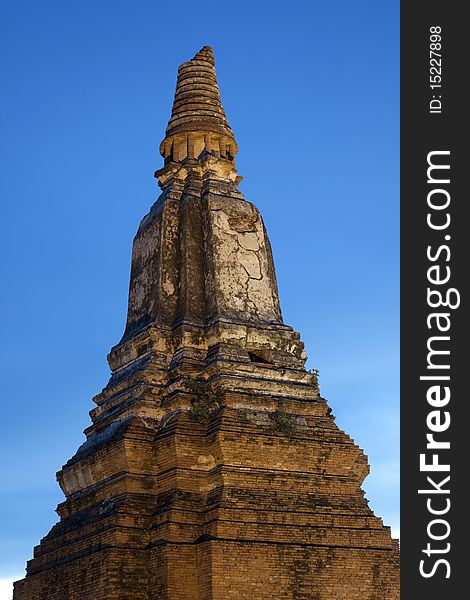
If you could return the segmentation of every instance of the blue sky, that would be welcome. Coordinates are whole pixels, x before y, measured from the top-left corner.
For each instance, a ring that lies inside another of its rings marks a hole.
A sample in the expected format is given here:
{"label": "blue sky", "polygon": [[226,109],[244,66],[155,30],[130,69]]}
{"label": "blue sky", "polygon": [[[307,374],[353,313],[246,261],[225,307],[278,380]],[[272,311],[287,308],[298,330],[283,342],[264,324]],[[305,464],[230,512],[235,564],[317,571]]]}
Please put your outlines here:
{"label": "blue sky", "polygon": [[398,459],[399,319],[398,78],[399,9],[397,1],[319,1],[208,3],[103,0],[78,2],[6,0],[1,9],[0,58],[4,90],[1,97],[1,311],[2,435],[0,441],[2,488],[0,496],[0,580],[21,576],[34,546],[56,520],[54,508],[62,498],[54,474],[82,442],[93,395],[106,384],[109,373],[105,355],[120,338],[125,322],[131,243],[139,222],[159,193],[152,172],[162,164],[158,149],[171,109],[177,66],[206,44],[213,46],[224,106],[239,145],[238,170],[245,177],[240,189],[262,212],[272,243],[285,321],[301,332],[309,357],[309,368],[319,368],[321,389],[333,408],[337,421],[368,454],[373,472],[364,485],[373,509],[398,531]]}

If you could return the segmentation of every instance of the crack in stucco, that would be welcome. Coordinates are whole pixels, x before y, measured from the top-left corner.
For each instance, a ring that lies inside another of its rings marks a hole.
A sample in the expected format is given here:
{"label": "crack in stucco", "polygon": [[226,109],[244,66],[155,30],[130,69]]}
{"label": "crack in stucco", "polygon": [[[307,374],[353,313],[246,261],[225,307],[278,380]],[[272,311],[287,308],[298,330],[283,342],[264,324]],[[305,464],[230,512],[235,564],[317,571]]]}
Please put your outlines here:
{"label": "crack in stucco", "polygon": [[271,281],[269,277],[267,252],[261,218],[253,206],[239,205],[234,204],[226,207],[209,207],[212,219],[214,240],[214,255],[217,259],[219,277],[218,288],[226,305],[249,314],[259,319],[269,318],[275,308],[273,302]]}

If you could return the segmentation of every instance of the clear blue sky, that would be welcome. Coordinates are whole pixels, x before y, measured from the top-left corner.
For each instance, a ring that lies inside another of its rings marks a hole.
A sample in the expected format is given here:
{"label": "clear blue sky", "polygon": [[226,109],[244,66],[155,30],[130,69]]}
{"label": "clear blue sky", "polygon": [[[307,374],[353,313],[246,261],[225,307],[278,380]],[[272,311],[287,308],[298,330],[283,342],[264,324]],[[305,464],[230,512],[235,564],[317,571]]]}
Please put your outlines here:
{"label": "clear blue sky", "polygon": [[54,474],[82,442],[94,396],[108,380],[107,351],[120,339],[125,321],[131,242],[139,222],[159,193],[152,172],[162,164],[158,149],[170,112],[178,65],[206,44],[213,46],[224,106],[239,145],[238,170],[245,178],[240,190],[262,211],[272,242],[285,321],[300,331],[309,355],[309,368],[319,368],[322,393],[328,398],[338,422],[368,454],[373,470],[365,485],[373,510],[398,529],[398,217],[398,109],[399,1],[240,1],[229,3],[122,1],[4,0],[1,10],[0,54],[3,88],[1,99],[1,333],[0,355],[2,408],[0,526],[0,579],[21,575],[34,546],[56,520],[54,509],[62,497]]}

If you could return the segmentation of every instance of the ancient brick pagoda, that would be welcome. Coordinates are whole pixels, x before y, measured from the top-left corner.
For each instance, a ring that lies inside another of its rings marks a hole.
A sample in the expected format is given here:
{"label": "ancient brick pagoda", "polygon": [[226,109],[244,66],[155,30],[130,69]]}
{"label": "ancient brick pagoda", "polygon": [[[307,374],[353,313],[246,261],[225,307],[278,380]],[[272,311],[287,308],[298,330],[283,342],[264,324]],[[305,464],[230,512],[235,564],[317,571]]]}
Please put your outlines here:
{"label": "ancient brick pagoda", "polygon": [[127,324],[122,340],[108,356],[112,374],[108,385],[96,397],[86,441],[56,476],[67,499],[57,509],[61,519],[35,549],[24,579],[15,584],[14,600],[398,600],[398,548],[388,529],[369,507],[360,486],[369,470],[365,453],[337,426],[325,400],[320,396],[316,376],[305,369],[306,356],[299,334],[283,323],[269,239],[257,208],[239,193],[235,158],[238,148],[221,103],[211,48],[205,47],[179,68],[172,114],[160,149],[165,165],[155,173],[163,193],[142,221],[134,241]]}

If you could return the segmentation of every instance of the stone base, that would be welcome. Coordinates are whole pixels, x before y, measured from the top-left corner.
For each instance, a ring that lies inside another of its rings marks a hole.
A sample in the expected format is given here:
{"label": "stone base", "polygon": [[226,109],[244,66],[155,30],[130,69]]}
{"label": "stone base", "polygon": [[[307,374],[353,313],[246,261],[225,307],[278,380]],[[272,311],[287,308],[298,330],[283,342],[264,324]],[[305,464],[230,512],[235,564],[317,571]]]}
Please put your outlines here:
{"label": "stone base", "polygon": [[176,412],[172,419],[157,423],[135,417],[119,427],[98,446],[72,460],[69,469],[78,464],[84,473],[95,459],[106,463],[106,477],[71,495],[57,510],[62,518],[36,549],[25,579],[15,584],[14,600],[242,600],[399,600],[399,550],[389,531],[369,508],[360,486],[368,468],[364,453],[335,425],[324,402],[312,402],[284,416],[294,429],[287,434],[276,430],[278,423],[267,411],[224,407],[211,415],[208,424],[193,422],[185,411]]}

